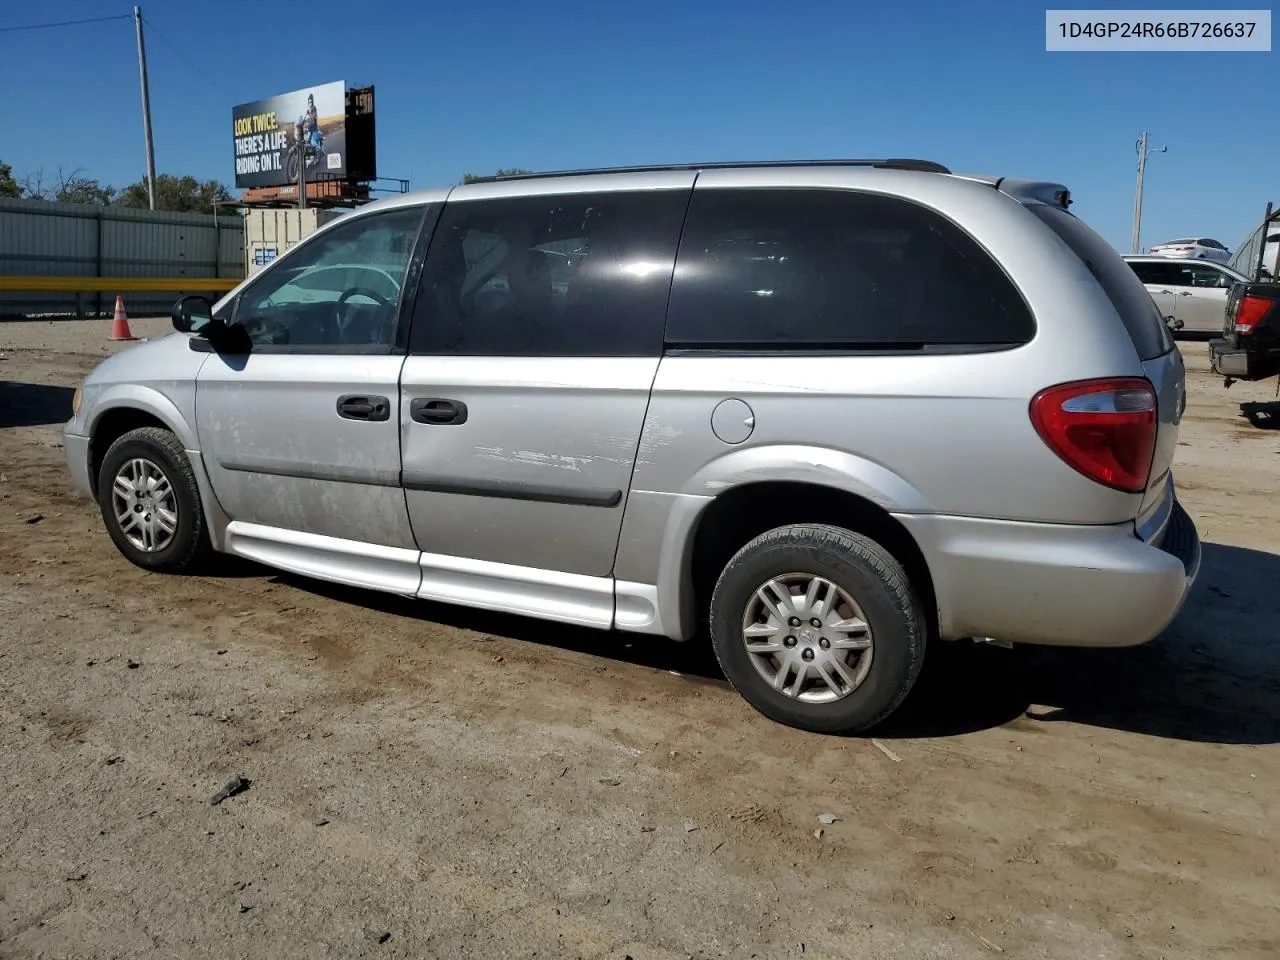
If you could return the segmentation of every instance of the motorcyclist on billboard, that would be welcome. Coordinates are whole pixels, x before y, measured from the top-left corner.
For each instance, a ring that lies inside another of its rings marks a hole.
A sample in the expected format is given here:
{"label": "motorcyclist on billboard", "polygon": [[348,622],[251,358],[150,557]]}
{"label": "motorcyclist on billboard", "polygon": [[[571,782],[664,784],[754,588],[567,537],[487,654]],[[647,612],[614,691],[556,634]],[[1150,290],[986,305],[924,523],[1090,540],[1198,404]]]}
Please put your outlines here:
{"label": "motorcyclist on billboard", "polygon": [[313,94],[308,94],[306,113],[295,122],[295,131],[298,141],[302,142],[305,138],[318,154],[321,150],[323,142],[323,135],[319,127],[317,110]]}

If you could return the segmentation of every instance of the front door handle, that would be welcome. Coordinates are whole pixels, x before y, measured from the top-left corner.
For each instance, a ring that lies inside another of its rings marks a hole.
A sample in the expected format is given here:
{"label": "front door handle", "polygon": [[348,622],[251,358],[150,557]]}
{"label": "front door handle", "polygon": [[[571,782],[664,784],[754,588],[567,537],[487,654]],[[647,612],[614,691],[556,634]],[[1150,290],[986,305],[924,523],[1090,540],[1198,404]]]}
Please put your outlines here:
{"label": "front door handle", "polygon": [[438,398],[416,398],[411,401],[410,414],[413,421],[424,424],[445,425],[453,425],[465,423],[468,416],[466,404],[460,401]]}
{"label": "front door handle", "polygon": [[339,416],[346,419],[376,422],[386,421],[390,419],[390,403],[388,398],[384,396],[358,395],[345,395],[338,398],[337,403],[337,411]]}
{"label": "front door handle", "polygon": [[1180,291],[1178,295],[1186,297],[1193,296],[1193,292],[1184,291]]}

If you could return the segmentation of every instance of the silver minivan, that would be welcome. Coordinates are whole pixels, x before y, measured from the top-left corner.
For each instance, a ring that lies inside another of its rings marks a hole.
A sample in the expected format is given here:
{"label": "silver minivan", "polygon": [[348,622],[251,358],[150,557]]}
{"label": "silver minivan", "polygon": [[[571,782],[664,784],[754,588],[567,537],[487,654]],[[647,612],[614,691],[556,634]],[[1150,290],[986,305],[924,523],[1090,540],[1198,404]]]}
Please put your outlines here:
{"label": "silver minivan", "polygon": [[189,296],[174,306],[176,334],[130,348],[103,362],[79,388],[64,440],[73,482],[99,503],[108,532],[127,559],[153,571],[184,572],[217,551],[342,584],[619,631],[710,642],[733,687],[769,718],[814,731],[856,731],[877,725],[908,695],[932,642],[974,637],[1014,643],[1120,647],[1152,640],[1179,611],[1199,567],[1200,540],[1176,498],[1171,470],[1185,398],[1184,364],[1152,299],[1122,258],[1073,214],[1063,185],[956,174],[931,161],[888,160],[664,167],[511,177],[416,193],[368,204],[331,222],[216,303]]}

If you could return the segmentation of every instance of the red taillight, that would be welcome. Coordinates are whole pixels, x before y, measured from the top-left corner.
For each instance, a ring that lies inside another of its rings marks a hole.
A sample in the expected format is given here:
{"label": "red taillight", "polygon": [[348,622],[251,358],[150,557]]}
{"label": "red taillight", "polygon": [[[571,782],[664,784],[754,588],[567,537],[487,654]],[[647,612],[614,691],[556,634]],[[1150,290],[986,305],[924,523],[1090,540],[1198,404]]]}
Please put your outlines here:
{"label": "red taillight", "polygon": [[1030,409],[1032,423],[1044,442],[1065,462],[1085,476],[1109,487],[1127,492],[1142,492],[1146,487],[1155,450],[1158,426],[1157,399],[1152,383],[1142,378],[1108,378],[1067,383],[1042,390],[1033,398]]}
{"label": "red taillight", "polygon": [[1235,330],[1241,333],[1250,334],[1255,326],[1261,321],[1272,305],[1272,301],[1252,295],[1246,295],[1241,300],[1237,308],[1235,323]]}

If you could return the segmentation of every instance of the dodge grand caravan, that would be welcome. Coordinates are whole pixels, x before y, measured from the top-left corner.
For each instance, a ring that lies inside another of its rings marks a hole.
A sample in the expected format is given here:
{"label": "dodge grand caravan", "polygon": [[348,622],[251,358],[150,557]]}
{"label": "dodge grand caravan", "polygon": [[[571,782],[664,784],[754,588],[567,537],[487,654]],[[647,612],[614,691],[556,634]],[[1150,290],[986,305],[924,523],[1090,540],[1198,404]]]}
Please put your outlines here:
{"label": "dodge grand caravan", "polygon": [[336,219],[218,301],[186,296],[173,308],[176,333],[106,359],[79,388],[64,442],[74,483],[98,502],[107,531],[127,559],[152,571],[187,571],[214,550],[345,585],[683,641],[707,636],[729,681],[757,710],[778,721],[815,731],[865,730],[887,717],[912,688],[930,643],[972,636],[1011,643],[1099,646],[1139,645],[1158,635],[1177,613],[1199,568],[1200,539],[1176,497],[1171,469],[1185,397],[1184,366],[1154,301],[1119,255],[1069,211],[1070,193],[1059,184],[957,174],[931,161],[877,160],[772,164],[716,164],[519,176],[415,193],[369,204]]}

